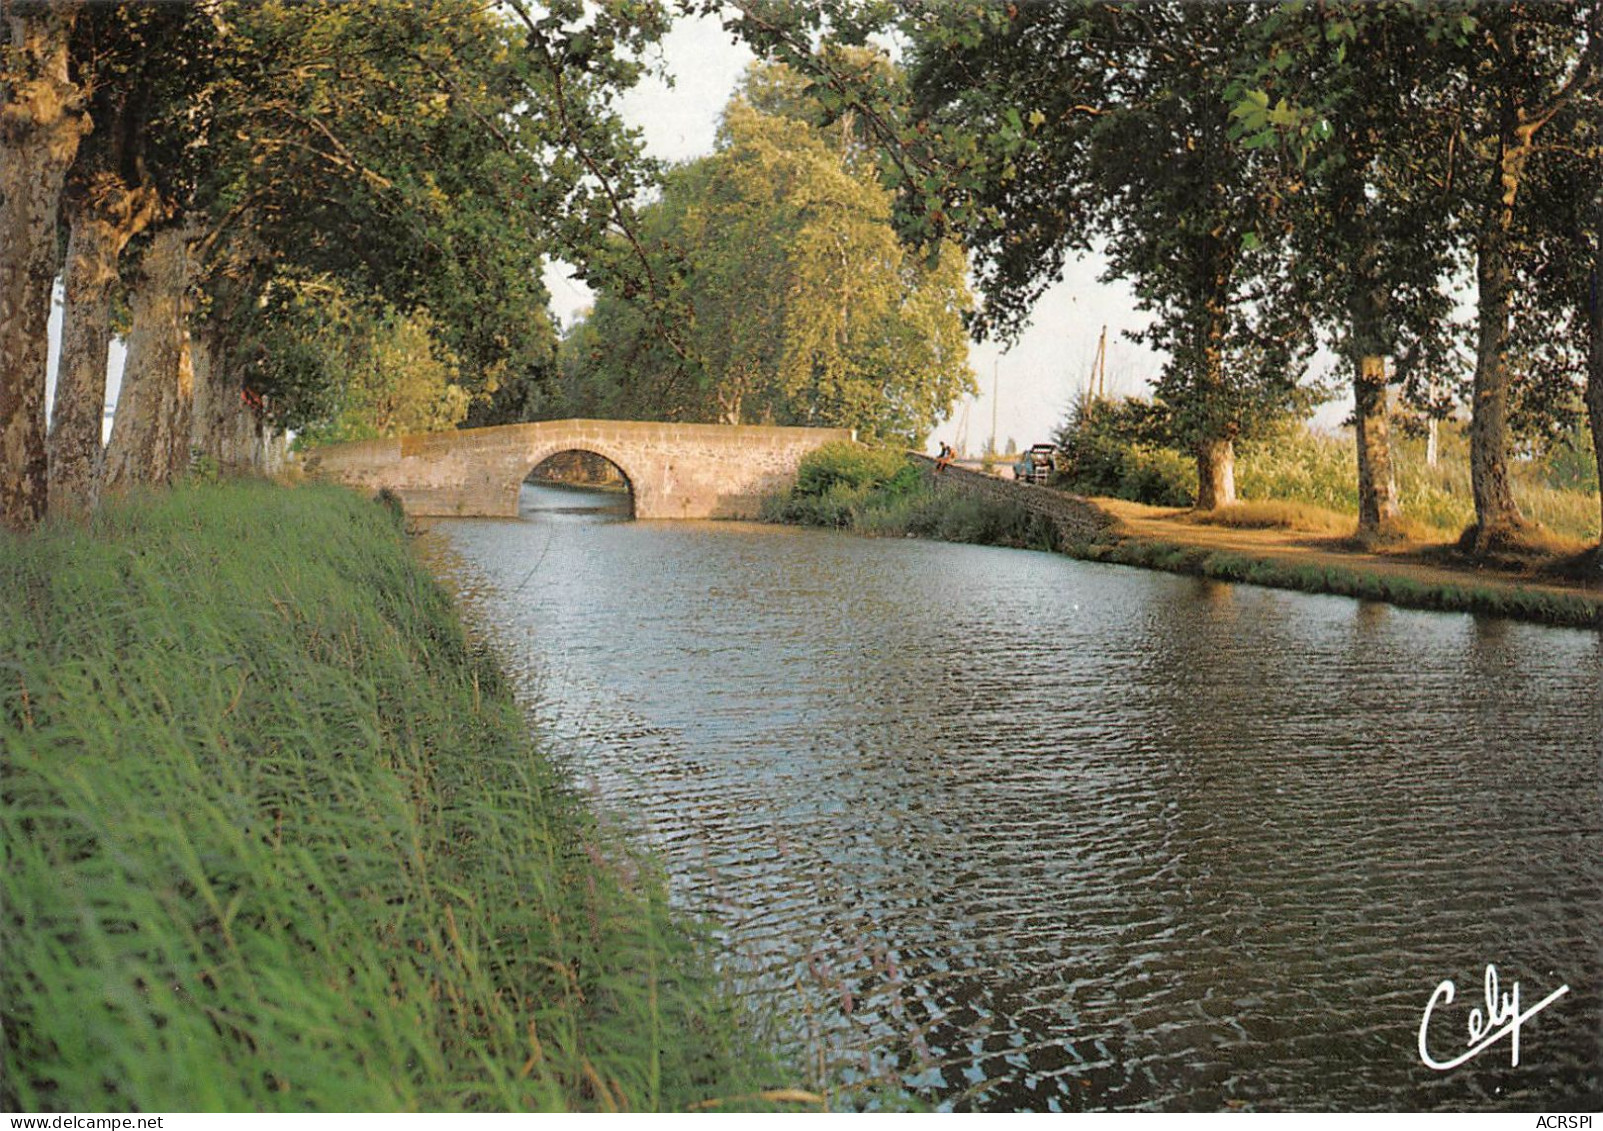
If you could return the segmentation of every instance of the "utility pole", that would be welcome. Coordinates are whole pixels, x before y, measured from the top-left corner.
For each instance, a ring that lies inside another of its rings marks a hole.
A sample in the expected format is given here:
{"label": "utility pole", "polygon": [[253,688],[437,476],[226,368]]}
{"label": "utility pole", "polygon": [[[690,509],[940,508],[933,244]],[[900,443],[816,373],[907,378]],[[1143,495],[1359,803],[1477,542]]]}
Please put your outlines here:
{"label": "utility pole", "polygon": [[997,412],[999,397],[999,359],[994,359],[993,364],[993,414],[989,453],[994,456],[997,452],[996,436],[997,432]]}
{"label": "utility pole", "polygon": [[1106,324],[1101,329],[1098,346],[1093,364],[1092,383],[1094,400],[1101,401],[1106,398],[1105,376],[1106,358]]}

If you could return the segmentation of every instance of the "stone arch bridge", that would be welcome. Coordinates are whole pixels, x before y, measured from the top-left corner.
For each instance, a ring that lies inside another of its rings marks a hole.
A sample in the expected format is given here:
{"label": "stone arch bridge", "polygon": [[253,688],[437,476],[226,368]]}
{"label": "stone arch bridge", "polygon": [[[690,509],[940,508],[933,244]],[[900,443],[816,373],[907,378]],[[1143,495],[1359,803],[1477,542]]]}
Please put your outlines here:
{"label": "stone arch bridge", "polygon": [[763,497],[791,486],[801,457],[825,443],[853,439],[848,430],[586,420],[563,420],[414,435],[318,447],[303,457],[307,473],[373,492],[386,487],[397,493],[409,513],[420,516],[517,516],[520,487],[529,472],[554,455],[568,451],[592,452],[617,466],[629,484],[636,519],[754,518]]}

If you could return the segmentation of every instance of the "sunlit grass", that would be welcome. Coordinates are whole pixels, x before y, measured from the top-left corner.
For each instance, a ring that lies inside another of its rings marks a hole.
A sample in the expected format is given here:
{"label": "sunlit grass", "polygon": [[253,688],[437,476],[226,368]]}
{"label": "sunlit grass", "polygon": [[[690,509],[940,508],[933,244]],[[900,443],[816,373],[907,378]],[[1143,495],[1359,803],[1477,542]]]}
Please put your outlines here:
{"label": "sunlit grass", "polygon": [[413,560],[390,513],[337,489],[237,485],[188,489],[109,507],[88,530],[62,527],[0,545],[0,741],[3,745],[0,1008],[5,1024],[0,1100],[9,1110],[231,1110],[670,1109],[715,1099],[762,1107],[759,1087],[775,1083],[755,1063],[689,932],[667,912],[661,876],[604,839],[540,754],[492,659],[469,643],[446,596]]}
{"label": "sunlit grass", "polygon": [[1282,529],[1331,535],[1350,535],[1356,526],[1353,516],[1310,504],[1280,500],[1264,500],[1244,502],[1210,511],[1196,511],[1186,515],[1187,521],[1246,529]]}
{"label": "sunlit grass", "polygon": [[[1355,446],[1351,434],[1324,435],[1298,430],[1272,440],[1241,444],[1236,469],[1237,492],[1244,501],[1297,503],[1356,517],[1357,510]],[[1467,439],[1452,427],[1443,427],[1437,466],[1428,465],[1423,440],[1404,438],[1393,443],[1393,460],[1402,514],[1410,532],[1425,540],[1451,541],[1475,521]],[[1578,542],[1597,544],[1599,534],[1599,503],[1590,480],[1555,487],[1539,463],[1517,459],[1510,464],[1514,493],[1527,518],[1541,525],[1564,546]]]}
{"label": "sunlit grass", "polygon": [[1588,596],[1522,586],[1482,585],[1441,583],[1330,563],[1291,563],[1154,540],[1122,539],[1073,548],[1076,557],[1237,582],[1383,601],[1404,607],[1444,611],[1492,614],[1563,626],[1603,627],[1603,604]]}

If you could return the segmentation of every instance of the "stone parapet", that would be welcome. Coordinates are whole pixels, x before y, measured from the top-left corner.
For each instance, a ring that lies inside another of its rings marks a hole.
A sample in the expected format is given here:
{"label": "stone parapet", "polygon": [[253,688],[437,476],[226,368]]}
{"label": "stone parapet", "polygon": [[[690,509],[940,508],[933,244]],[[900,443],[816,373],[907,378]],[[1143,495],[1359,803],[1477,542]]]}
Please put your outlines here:
{"label": "stone parapet", "polygon": [[341,482],[363,490],[392,489],[410,513],[421,516],[516,516],[520,486],[530,471],[550,457],[566,451],[590,452],[618,466],[631,489],[635,518],[647,519],[755,518],[763,497],[786,489],[793,482],[801,457],[823,444],[852,439],[848,430],[591,420],[564,420],[451,431],[320,447],[310,451],[302,462],[308,474]]}

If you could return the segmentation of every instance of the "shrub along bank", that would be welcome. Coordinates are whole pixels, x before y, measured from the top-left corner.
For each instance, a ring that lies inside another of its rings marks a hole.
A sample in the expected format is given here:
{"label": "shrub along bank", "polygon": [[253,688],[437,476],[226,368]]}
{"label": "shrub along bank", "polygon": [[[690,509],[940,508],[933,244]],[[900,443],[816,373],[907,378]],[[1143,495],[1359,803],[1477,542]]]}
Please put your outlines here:
{"label": "shrub along bank", "polygon": [[5,1021],[0,1100],[8,1110],[237,1110],[668,1109],[750,1095],[758,1073],[691,935],[665,910],[663,886],[649,868],[602,843],[594,823],[543,759],[493,660],[469,644],[448,597],[412,559],[393,513],[338,489],[255,485],[191,488],[107,508],[87,530],[64,527],[0,544],[0,740],[3,744],[0,1009]]}
{"label": "shrub along bank", "polygon": [[1021,505],[949,491],[936,491],[922,470],[902,452],[834,442],[822,446],[802,459],[792,491],[766,500],[762,516],[769,522],[832,527],[875,536],[920,536],[947,541],[1049,550],[1059,548],[1055,525]]}

